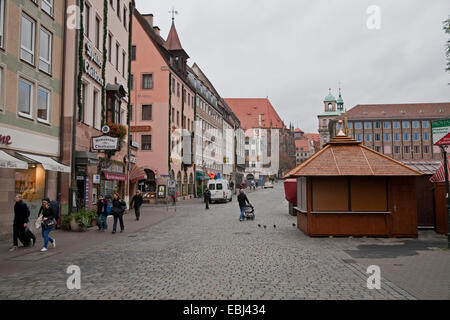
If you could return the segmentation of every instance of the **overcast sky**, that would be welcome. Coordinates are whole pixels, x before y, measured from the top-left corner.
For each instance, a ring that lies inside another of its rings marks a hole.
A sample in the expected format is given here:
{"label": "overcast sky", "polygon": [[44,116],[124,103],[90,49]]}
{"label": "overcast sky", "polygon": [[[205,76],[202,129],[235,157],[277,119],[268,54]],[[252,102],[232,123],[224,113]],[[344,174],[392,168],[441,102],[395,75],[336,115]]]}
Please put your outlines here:
{"label": "overcast sky", "polygon": [[[318,123],[317,115],[323,111],[323,101],[330,87],[337,98],[340,81],[345,107],[349,109],[358,104],[430,102],[450,102],[450,74],[445,72],[445,43],[448,37],[442,29],[442,23],[450,14],[450,1],[446,0],[370,0],[307,0],[144,0],[136,0],[137,9],[142,13],[153,13],[155,25],[161,27],[161,35],[166,39],[171,23],[170,9],[174,6],[179,13],[174,20],[182,45],[190,57],[188,64],[198,63],[223,98],[249,98],[268,97],[287,126],[291,122],[308,132],[317,132]],[[366,12],[370,5],[377,5],[381,11],[381,29],[370,30],[366,25],[370,15]]]}

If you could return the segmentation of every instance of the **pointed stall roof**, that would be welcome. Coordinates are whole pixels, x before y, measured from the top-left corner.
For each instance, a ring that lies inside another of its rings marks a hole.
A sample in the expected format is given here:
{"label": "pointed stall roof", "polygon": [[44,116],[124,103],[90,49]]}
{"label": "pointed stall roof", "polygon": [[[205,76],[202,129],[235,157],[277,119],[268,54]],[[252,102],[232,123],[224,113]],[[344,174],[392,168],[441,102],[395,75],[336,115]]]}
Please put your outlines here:
{"label": "pointed stall roof", "polygon": [[390,158],[363,145],[359,142],[346,136],[342,137],[337,137],[329,142],[326,147],[302,164],[289,172],[283,179],[305,176],[420,176],[422,173],[400,162]]}

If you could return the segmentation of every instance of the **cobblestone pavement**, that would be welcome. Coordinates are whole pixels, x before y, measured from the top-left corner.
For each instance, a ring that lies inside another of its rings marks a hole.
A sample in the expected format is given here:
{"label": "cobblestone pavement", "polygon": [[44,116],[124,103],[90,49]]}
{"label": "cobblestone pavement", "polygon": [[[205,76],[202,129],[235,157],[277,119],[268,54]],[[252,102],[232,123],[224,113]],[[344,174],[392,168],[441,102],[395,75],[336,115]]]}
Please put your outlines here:
{"label": "cobblestone pavement", "polygon": [[[147,228],[131,233],[116,234],[111,239],[100,244],[92,243],[83,250],[49,261],[37,260],[34,269],[0,276],[0,299],[238,299],[418,299],[435,298],[448,299],[448,275],[443,272],[433,274],[434,270],[448,269],[450,255],[448,251],[430,249],[416,245],[406,250],[409,256],[403,256],[404,252],[399,246],[395,257],[386,257],[382,248],[402,245],[398,242],[415,241],[420,244],[423,239],[413,240],[354,238],[309,238],[294,226],[297,218],[288,216],[281,183],[276,185],[274,190],[261,190],[249,194],[250,200],[255,207],[256,221],[238,222],[239,214],[236,199],[226,204],[213,204],[208,212],[198,199],[180,204],[175,215]],[[382,277],[381,290],[367,290],[366,266],[378,263],[381,267]],[[81,290],[68,290],[66,286],[68,275],[65,271],[69,265],[78,265],[81,269]],[[398,259],[404,264],[400,277],[398,272],[392,272],[391,262]],[[434,247],[445,246],[445,238],[431,236]],[[164,208],[144,208],[142,215],[149,215]],[[413,277],[422,279],[418,284],[410,285]],[[51,248],[48,253],[31,252],[30,255],[51,254]],[[434,276],[440,281],[426,282]],[[437,261],[442,266],[434,266],[430,261]],[[413,268],[414,263],[421,266],[418,270]],[[425,288],[417,291],[417,285]],[[438,289],[426,288],[437,285]]]}

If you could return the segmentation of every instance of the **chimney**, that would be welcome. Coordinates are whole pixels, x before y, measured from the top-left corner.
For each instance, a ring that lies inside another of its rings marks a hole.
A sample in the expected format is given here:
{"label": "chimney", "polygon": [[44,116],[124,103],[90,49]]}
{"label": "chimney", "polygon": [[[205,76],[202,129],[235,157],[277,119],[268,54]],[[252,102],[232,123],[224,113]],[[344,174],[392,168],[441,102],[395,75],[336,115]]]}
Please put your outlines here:
{"label": "chimney", "polygon": [[149,24],[152,29],[153,27],[153,14],[144,14],[146,15],[142,15],[142,16]]}
{"label": "chimney", "polygon": [[158,26],[154,26],[153,29],[155,33],[159,36],[160,36],[160,28]]}

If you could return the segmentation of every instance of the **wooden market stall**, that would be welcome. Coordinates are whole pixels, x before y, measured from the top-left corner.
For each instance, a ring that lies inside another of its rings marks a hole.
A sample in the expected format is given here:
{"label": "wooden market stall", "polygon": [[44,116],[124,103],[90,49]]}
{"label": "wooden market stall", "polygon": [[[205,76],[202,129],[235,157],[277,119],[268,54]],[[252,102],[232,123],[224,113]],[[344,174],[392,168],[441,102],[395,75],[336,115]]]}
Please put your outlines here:
{"label": "wooden market stall", "polygon": [[[435,230],[437,233],[447,235],[448,233],[448,215],[446,207],[447,202],[446,199],[446,191],[445,178],[444,167],[443,162],[440,167],[430,179],[430,180],[434,185],[435,214]],[[447,163],[449,164],[448,158]]]}
{"label": "wooden market stall", "polygon": [[308,160],[288,173],[285,178],[297,178],[297,206],[293,209],[297,211],[298,228],[310,236],[371,236],[394,237],[418,237],[417,222],[416,179],[421,173],[401,163],[375,151],[346,136],[338,136],[327,144],[323,149]]}

